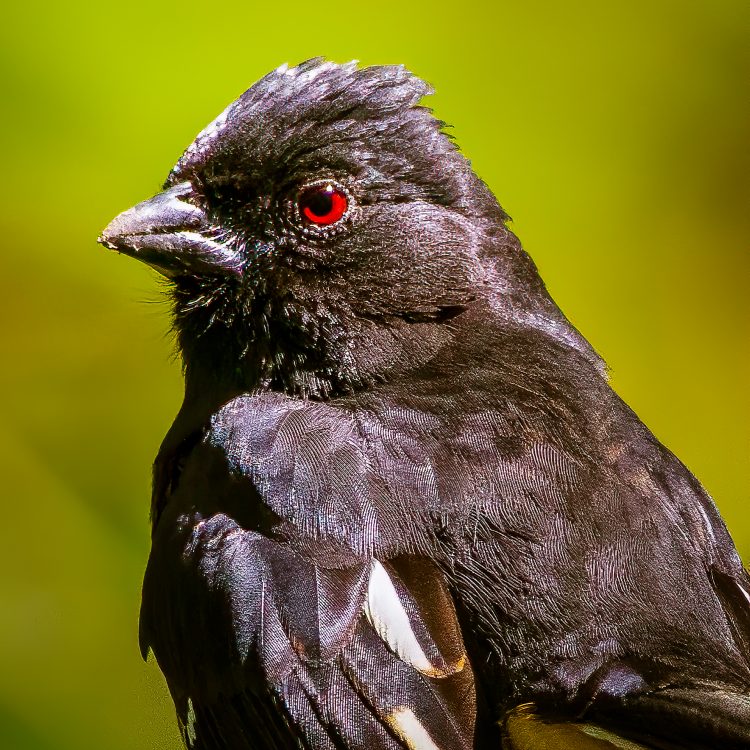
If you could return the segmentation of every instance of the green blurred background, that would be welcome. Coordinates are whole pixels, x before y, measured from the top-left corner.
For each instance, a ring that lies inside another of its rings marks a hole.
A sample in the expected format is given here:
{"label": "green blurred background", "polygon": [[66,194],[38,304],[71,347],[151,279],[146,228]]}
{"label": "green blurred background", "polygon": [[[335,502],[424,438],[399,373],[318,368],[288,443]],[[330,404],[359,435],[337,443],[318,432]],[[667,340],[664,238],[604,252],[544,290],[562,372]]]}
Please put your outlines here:
{"label": "green blurred background", "polygon": [[321,54],[338,61],[402,62],[436,86],[432,104],[515,220],[514,225],[561,306],[611,364],[614,385],[662,440],[688,464],[715,497],[746,560],[750,559],[750,521],[747,515],[750,434],[748,257],[750,6],[745,0],[596,2],[454,3],[217,2],[41,3],[30,0],[5,5],[0,33],[0,78],[4,104],[0,127],[3,148],[2,215],[2,450],[4,483],[0,556],[0,744],[2,750],[170,749],[180,747],[169,700],[155,663],[141,663],[136,643],[140,581],[148,550],[149,464],[180,403],[181,381],[155,276],[143,266],[96,246],[95,237],[114,214],[156,191],[183,148],[225,105],[271,67]]}

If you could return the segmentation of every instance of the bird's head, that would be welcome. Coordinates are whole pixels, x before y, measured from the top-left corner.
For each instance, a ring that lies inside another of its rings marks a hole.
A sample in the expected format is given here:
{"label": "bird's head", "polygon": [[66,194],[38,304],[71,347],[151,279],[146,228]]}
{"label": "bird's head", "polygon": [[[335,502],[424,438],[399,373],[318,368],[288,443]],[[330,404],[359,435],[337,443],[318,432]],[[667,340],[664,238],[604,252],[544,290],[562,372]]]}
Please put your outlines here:
{"label": "bird's head", "polygon": [[170,173],[162,192],[118,216],[105,230],[99,241],[111,248],[145,261],[172,281],[175,304],[175,326],[186,367],[211,368],[217,377],[239,380],[244,388],[264,384],[318,397],[387,377],[389,372],[422,364],[440,346],[457,316],[491,296],[542,287],[532,266],[505,225],[506,215],[429,110],[417,104],[430,88],[400,66],[359,67],[314,60],[292,68],[282,66],[251,87],[200,133]]}

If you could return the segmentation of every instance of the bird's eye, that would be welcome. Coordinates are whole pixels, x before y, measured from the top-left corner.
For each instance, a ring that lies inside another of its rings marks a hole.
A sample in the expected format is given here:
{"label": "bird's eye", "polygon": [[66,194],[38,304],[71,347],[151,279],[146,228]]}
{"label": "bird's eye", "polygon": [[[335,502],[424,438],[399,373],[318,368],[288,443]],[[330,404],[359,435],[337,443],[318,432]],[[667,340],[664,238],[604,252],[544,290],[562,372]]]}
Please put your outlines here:
{"label": "bird's eye", "polygon": [[349,201],[346,192],[341,188],[331,183],[322,183],[303,189],[299,196],[298,203],[300,214],[306,223],[322,226],[328,226],[339,222],[347,212]]}

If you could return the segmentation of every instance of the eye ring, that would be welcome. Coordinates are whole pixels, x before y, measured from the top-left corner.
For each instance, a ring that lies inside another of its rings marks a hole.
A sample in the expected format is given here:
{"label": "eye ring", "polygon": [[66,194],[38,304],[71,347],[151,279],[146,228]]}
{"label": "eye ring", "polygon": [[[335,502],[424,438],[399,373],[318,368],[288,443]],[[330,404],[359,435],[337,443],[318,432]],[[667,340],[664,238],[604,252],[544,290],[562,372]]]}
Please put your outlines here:
{"label": "eye ring", "polygon": [[323,179],[304,185],[298,193],[296,204],[299,219],[306,229],[319,230],[328,230],[336,228],[344,221],[351,211],[353,203],[349,191],[337,181],[329,179]]}

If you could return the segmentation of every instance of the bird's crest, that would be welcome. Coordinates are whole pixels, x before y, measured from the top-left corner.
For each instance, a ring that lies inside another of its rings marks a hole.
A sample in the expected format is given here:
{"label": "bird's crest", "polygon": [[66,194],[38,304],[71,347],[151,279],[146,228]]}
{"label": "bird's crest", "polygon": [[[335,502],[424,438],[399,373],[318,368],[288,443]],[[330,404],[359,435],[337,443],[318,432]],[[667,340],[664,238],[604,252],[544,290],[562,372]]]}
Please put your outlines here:
{"label": "bird's crest", "polygon": [[231,150],[234,144],[263,135],[283,138],[282,130],[307,130],[311,124],[331,126],[345,138],[346,125],[371,123],[374,128],[383,131],[397,118],[414,109],[424,124],[438,130],[444,124],[431,117],[430,109],[416,106],[424,96],[434,93],[432,88],[401,65],[387,65],[359,67],[357,61],[339,64],[317,57],[292,67],[285,63],[255,83],[200,132],[171,171],[167,184],[174,184],[221,152]]}

